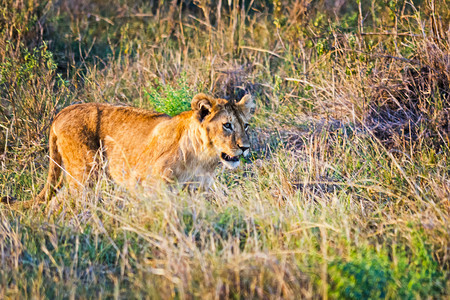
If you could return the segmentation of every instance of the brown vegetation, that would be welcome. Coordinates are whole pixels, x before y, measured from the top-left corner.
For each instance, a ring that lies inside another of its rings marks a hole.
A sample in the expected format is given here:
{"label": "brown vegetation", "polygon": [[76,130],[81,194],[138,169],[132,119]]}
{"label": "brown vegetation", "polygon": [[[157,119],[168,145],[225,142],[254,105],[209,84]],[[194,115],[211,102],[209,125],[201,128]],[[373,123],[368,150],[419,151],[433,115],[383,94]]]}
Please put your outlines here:
{"label": "brown vegetation", "polygon": [[189,109],[191,100],[199,92],[230,100],[239,99],[245,94],[254,94],[258,109],[248,132],[252,141],[251,155],[234,171],[219,172],[208,194],[168,190],[129,192],[113,182],[103,168],[91,188],[74,197],[62,189],[44,210],[11,210],[6,204],[0,207],[0,297],[94,298],[301,298],[360,299],[375,298],[404,299],[448,297],[450,258],[450,203],[448,115],[449,103],[448,68],[450,9],[448,1],[363,0],[359,1],[298,0],[248,1],[144,1],[138,0],[22,1],[4,0],[0,5],[0,194],[26,201],[43,186],[48,165],[48,137],[53,117],[70,104],[95,102],[138,107],[174,115]]}

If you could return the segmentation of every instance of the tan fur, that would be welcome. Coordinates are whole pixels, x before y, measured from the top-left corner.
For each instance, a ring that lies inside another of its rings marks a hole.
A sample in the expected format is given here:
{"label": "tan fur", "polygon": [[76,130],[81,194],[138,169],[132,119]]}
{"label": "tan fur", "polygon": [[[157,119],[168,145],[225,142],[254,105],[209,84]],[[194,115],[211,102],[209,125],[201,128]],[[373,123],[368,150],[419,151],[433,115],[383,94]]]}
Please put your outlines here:
{"label": "tan fur", "polygon": [[[86,185],[90,176],[98,171],[98,156],[103,155],[107,161],[108,173],[115,182],[131,188],[137,185],[153,185],[158,181],[185,183],[195,182],[206,188],[213,182],[215,168],[220,161],[232,168],[237,166],[236,157],[241,156],[250,143],[244,127],[254,112],[255,105],[249,94],[236,103],[222,99],[215,99],[203,94],[198,94],[191,101],[192,110],[180,114],[174,117],[141,109],[94,103],[73,105],[64,109],[58,114],[53,122],[50,132],[49,150],[50,162],[48,177],[46,184],[34,201],[40,202],[49,200],[55,191],[61,184],[64,174],[71,190],[78,190]],[[232,123],[232,130],[225,128],[224,123]],[[225,159],[222,153],[226,154]]]}

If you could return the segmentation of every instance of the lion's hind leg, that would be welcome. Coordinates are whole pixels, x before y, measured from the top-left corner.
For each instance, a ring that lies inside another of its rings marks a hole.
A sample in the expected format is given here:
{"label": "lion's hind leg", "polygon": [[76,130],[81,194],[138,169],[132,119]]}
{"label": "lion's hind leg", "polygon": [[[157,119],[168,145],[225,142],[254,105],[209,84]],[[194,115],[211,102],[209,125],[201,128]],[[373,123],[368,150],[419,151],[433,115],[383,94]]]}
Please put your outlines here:
{"label": "lion's hind leg", "polygon": [[99,164],[98,153],[100,146],[96,139],[86,139],[86,137],[63,136],[58,138],[58,147],[61,151],[63,166],[62,170],[68,183],[70,193],[74,195],[79,194],[83,189],[87,187],[88,183],[93,181],[98,176]]}

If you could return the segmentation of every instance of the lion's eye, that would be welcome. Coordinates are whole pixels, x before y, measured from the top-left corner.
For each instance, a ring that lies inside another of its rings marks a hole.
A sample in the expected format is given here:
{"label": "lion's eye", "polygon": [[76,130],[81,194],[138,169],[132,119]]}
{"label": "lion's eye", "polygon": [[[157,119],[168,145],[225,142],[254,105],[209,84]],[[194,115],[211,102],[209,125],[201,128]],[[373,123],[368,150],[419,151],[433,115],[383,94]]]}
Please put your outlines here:
{"label": "lion's eye", "polygon": [[228,122],[226,123],[224,123],[223,126],[225,129],[232,130],[232,124]]}
{"label": "lion's eye", "polygon": [[246,132],[249,128],[249,124],[245,123],[247,124],[244,124],[244,129]]}

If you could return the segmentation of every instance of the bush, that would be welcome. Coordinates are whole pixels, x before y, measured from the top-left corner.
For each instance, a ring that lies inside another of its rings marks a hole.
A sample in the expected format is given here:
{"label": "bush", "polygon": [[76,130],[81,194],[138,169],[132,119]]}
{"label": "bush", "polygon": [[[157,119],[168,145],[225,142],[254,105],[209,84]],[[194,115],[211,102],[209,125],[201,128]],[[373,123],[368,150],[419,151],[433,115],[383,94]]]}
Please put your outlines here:
{"label": "bush", "polygon": [[351,253],[347,259],[337,259],[329,264],[329,273],[331,281],[331,286],[329,291],[330,297],[338,299],[375,299],[384,298],[399,299],[438,298],[445,291],[445,273],[440,270],[438,265],[420,238],[415,237],[415,248],[407,250],[399,246],[393,246],[392,253],[382,250],[377,251],[371,247],[361,248]]}
{"label": "bush", "polygon": [[193,89],[187,85],[186,80],[186,75],[182,74],[180,78],[177,82],[177,87],[173,87],[171,84],[164,84],[159,81],[156,82],[156,87],[152,87],[148,88],[144,91],[144,96],[147,102],[147,106],[159,112],[164,113],[168,115],[173,116],[185,111],[190,110],[190,102],[194,95]]}

